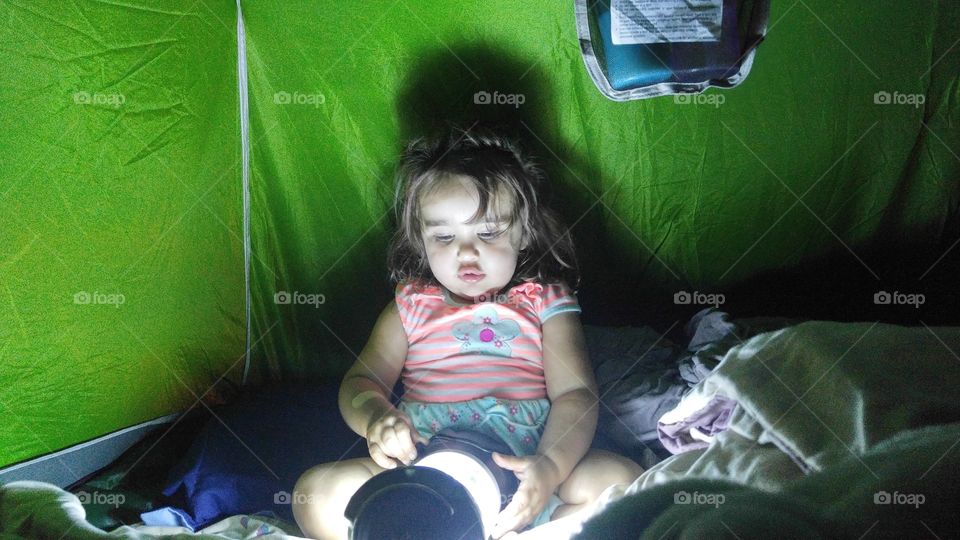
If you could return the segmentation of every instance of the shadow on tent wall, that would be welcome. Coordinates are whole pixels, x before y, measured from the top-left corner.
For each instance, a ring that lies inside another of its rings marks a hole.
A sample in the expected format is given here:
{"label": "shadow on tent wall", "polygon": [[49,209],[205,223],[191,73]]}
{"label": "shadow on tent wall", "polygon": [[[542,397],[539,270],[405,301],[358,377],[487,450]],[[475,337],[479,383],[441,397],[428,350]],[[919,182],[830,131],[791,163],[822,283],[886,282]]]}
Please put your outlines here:
{"label": "shadow on tent wall", "polygon": [[[801,320],[826,320],[847,322],[872,321],[909,326],[960,326],[960,280],[960,214],[956,213],[947,222],[939,243],[925,245],[912,244],[891,232],[877,234],[873,246],[852,246],[856,256],[838,243],[837,247],[825,255],[786,267],[761,272],[730,286],[709,289],[711,293],[721,293],[725,301],[717,308],[730,314],[732,318],[763,317],[784,317]],[[673,329],[665,336],[677,343],[687,342],[682,328],[692,315],[708,306],[672,302],[673,291],[660,288],[645,291],[630,320],[662,330]],[[625,325],[616,319],[607,316],[596,325]]]}
{"label": "shadow on tent wall", "polygon": [[[636,283],[636,268],[622,268],[627,256],[612,238],[598,206],[589,211],[594,199],[588,191],[599,192],[609,183],[595,163],[562,137],[552,121],[556,99],[550,93],[549,77],[534,59],[520,58],[496,45],[482,43],[453,49],[439,48],[420,57],[411,69],[396,103],[402,141],[416,136],[442,132],[451,126],[491,128],[515,137],[527,152],[544,167],[552,184],[546,198],[568,226],[582,216],[573,232],[582,277],[579,295],[586,323],[617,326],[644,325],[665,329],[678,320],[677,331],[701,306],[672,304],[674,290],[688,288],[680,283],[655,287]],[[954,278],[960,269],[960,246],[947,252],[960,233],[955,217],[947,225],[941,245],[919,248],[904,240],[900,246],[889,245],[898,234],[883,223],[875,246],[854,248],[861,262],[842,246],[818,259],[805,261],[795,266],[768,271],[721,290],[728,301],[721,308],[735,317],[771,316],[848,321],[872,320],[911,325],[960,324],[956,308],[958,293]],[[921,306],[874,303],[874,294],[881,292],[925,295],[925,303]],[[521,106],[505,106],[481,102],[494,93],[525,96]]]}
{"label": "shadow on tent wall", "polygon": [[882,245],[881,240],[873,248],[857,250],[860,261],[842,247],[819,259],[806,262],[795,267],[762,273],[726,291],[727,303],[719,308],[737,317],[769,316],[842,321],[874,321],[912,326],[955,326],[960,324],[960,294],[957,277],[960,273],[960,246],[955,245],[958,237],[946,238],[936,246],[923,248],[900,245]]}

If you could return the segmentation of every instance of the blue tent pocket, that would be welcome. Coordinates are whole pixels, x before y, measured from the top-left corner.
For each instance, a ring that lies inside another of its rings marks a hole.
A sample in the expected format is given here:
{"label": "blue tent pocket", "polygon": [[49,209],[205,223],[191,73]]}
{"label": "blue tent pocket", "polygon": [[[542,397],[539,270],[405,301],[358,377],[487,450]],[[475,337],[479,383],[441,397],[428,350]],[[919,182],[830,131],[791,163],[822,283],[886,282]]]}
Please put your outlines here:
{"label": "blue tent pocket", "polygon": [[592,80],[604,95],[616,102],[672,94],[699,93],[709,87],[730,88],[740,83],[750,71],[756,49],[765,34],[770,0],[696,0],[682,1],[648,0],[576,0],[576,17],[581,51]]}

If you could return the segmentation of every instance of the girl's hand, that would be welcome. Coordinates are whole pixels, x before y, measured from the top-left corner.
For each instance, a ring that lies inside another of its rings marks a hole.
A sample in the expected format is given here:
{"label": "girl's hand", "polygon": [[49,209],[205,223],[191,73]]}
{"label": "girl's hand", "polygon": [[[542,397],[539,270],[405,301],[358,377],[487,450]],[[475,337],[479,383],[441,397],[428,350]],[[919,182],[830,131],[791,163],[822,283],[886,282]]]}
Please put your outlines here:
{"label": "girl's hand", "polygon": [[371,421],[367,428],[366,437],[369,454],[376,464],[387,469],[392,469],[398,467],[398,462],[408,466],[417,457],[415,442],[427,443],[426,439],[417,432],[408,416],[393,406],[381,416]]}
{"label": "girl's hand", "polygon": [[497,523],[492,533],[493,538],[499,538],[508,532],[518,530],[531,523],[546,506],[550,498],[562,481],[558,467],[550,458],[544,455],[536,455],[519,457],[503,455],[495,452],[492,455],[495,463],[504,468],[513,471],[520,481],[519,486],[511,501],[498,517]]}

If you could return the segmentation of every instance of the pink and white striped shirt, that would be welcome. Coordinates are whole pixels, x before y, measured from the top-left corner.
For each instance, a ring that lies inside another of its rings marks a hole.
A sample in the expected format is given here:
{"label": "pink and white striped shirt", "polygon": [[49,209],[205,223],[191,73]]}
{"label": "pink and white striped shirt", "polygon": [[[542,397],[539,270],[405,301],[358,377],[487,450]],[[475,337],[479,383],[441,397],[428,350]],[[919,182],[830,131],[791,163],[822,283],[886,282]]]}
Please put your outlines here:
{"label": "pink and white striped shirt", "polygon": [[401,375],[405,391],[404,400],[428,402],[459,402],[487,396],[518,400],[547,398],[542,355],[542,324],[553,315],[566,312],[580,312],[580,306],[568,287],[563,283],[542,285],[534,282],[526,282],[510,289],[505,295],[483,302],[464,304],[453,298],[445,288],[414,283],[402,282],[396,286],[396,301],[402,323],[408,339],[408,351]]}

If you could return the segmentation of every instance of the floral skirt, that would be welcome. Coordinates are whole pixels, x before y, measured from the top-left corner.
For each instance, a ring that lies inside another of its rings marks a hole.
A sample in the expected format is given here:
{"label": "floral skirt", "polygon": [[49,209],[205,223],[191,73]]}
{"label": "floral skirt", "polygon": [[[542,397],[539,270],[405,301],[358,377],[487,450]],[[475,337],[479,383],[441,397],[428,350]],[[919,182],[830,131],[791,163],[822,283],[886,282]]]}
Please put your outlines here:
{"label": "floral skirt", "polygon": [[468,401],[448,403],[432,403],[408,401],[401,401],[399,409],[409,416],[418,432],[426,438],[430,438],[442,429],[449,428],[457,430],[475,430],[502,440],[511,448],[515,455],[522,456],[535,453],[550,409],[550,403],[548,399],[528,400],[510,400],[492,397],[484,397]]}

